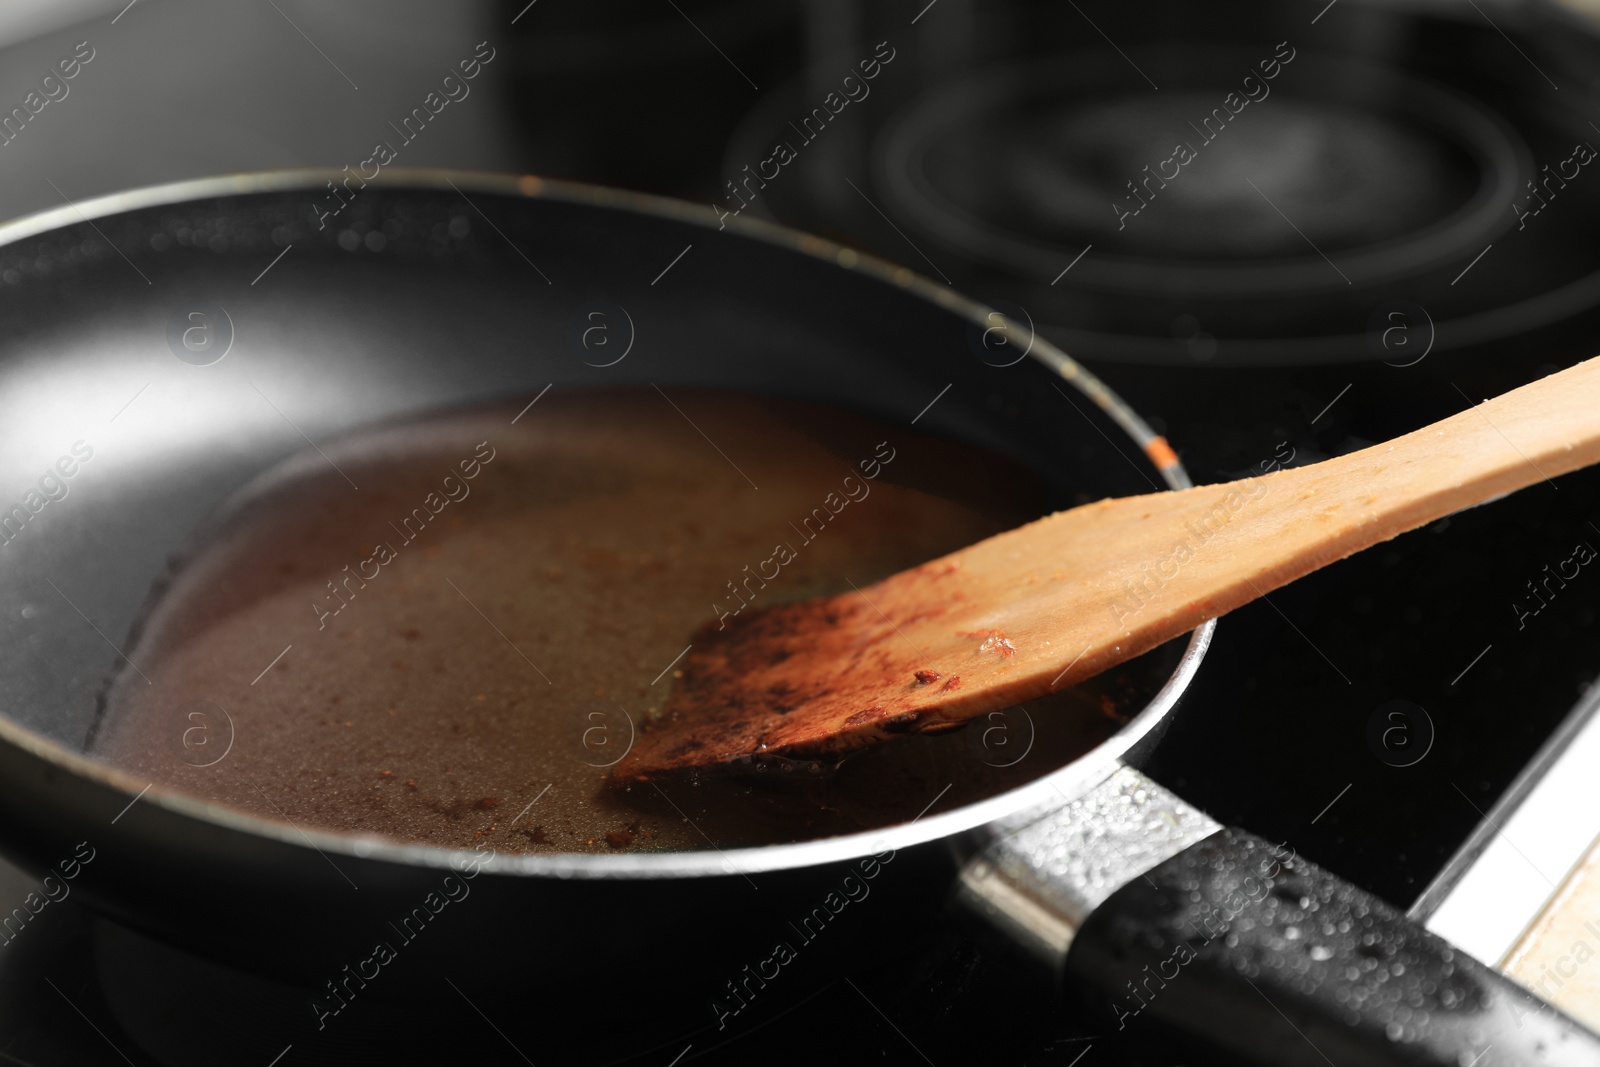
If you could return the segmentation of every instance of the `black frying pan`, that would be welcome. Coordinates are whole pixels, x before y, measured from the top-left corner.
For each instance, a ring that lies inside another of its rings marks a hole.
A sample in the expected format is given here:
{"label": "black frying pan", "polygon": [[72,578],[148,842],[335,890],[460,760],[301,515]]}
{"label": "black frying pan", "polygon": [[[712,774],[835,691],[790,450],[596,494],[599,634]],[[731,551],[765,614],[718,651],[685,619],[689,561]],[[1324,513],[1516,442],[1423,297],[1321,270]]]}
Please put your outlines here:
{"label": "black frying pan", "polygon": [[[950,898],[1079,990],[1099,988],[1114,1028],[1181,1028],[1239,1058],[1275,1063],[1597,1063],[1600,1043],[1565,1017],[1291,852],[1217,825],[1135,769],[1200,666],[1214,623],[1153,657],[1166,682],[1124,729],[1085,756],[1011,793],[867,834],[758,849],[657,854],[485,856],[328,834],[218,808],[113,770],[80,755],[98,696],[153,580],[195,524],[241,483],[311,441],[403,413],[583,384],[638,382],[702,385],[834,402],[1008,450],[1024,457],[1069,499],[1186,485],[1186,475],[1139,419],[1066,356],[941,287],[816,239],[754,223],[719,227],[709,211],[636,195],[507,177],[415,172],[363,189],[325,229],[316,224],[330,174],[301,172],[188,183],[77,205],[11,224],[0,232],[0,423],[7,491],[20,494],[77,441],[92,449],[63,496],[40,505],[5,544],[0,582],[0,831],[6,851],[37,872],[73,873],[75,891],[117,921],[165,941],[312,987],[316,997],[277,1006],[300,1061],[353,1058],[330,1006],[398,1002],[464,973],[486,1001],[549,1021],[541,1062],[572,1048],[600,1059],[617,1024],[572,1034],[570,1007],[600,978],[625,985],[628,1026],[725,1028],[742,964],[762,965],[782,916],[806,912],[849,875],[871,879],[881,902],[855,937],[809,953],[822,959],[891,942],[898,918]],[[405,944],[406,979],[351,983],[390,916],[406,914],[448,876],[471,889],[442,934]],[[581,322],[598,300],[624,312],[632,349],[608,367],[581,348]]]}

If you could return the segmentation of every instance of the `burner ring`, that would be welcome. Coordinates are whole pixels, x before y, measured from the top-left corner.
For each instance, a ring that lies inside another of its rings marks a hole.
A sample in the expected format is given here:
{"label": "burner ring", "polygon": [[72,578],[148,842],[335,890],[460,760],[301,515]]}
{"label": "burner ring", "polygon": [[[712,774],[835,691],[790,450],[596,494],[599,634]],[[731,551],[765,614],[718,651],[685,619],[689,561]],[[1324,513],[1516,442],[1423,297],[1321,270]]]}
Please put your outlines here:
{"label": "burner ring", "polygon": [[[1420,127],[1441,144],[1469,158],[1476,177],[1475,187],[1451,210],[1393,238],[1357,242],[1324,255],[1310,251],[1266,257],[1182,258],[1114,248],[1115,238],[1079,225],[1071,241],[1042,241],[976,213],[939,184],[931,157],[957,133],[993,131],[993,116],[1027,114],[1031,103],[1086,98],[1091,87],[1127,81],[1108,62],[1071,54],[1017,68],[993,69],[952,84],[917,102],[891,122],[875,152],[875,170],[892,206],[919,232],[972,258],[1026,279],[1051,278],[1086,245],[1097,244],[1096,253],[1074,266],[1072,284],[1082,289],[1155,296],[1279,296],[1336,291],[1408,277],[1477,250],[1514,222],[1506,207],[1531,168],[1531,152],[1500,118],[1438,85],[1398,71],[1349,60],[1302,55],[1284,69],[1271,91],[1289,98],[1276,106],[1314,113],[1382,118],[1394,126]],[[1206,69],[1249,70],[1249,59],[1231,50],[1207,49]],[[1193,72],[1182,86],[1219,103],[1230,87]],[[1156,68],[1195,70],[1193,55],[1181,60],[1144,57]],[[1120,190],[1105,187],[1106,219],[1115,216],[1110,205]],[[1271,95],[1259,103],[1265,111],[1275,103]],[[1318,87],[1296,92],[1297,84]]]}

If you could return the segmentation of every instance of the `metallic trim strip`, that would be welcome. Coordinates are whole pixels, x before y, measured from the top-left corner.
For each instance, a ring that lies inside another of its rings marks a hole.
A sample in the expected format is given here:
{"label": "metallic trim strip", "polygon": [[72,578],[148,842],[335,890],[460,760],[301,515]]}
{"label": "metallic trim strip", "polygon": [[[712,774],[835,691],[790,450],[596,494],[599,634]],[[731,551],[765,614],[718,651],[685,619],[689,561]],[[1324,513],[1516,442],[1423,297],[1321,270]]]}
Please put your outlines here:
{"label": "metallic trim strip", "polygon": [[1408,916],[1481,960],[1502,962],[1600,833],[1600,778],[1593,769],[1600,761],[1600,686],[1591,687],[1408,912]]}

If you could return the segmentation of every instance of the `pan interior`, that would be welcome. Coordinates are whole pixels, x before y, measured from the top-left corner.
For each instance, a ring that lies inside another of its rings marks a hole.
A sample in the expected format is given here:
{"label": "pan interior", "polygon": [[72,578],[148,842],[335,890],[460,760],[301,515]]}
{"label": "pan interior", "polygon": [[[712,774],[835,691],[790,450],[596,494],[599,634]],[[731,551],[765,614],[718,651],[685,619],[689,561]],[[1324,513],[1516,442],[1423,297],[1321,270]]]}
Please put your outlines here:
{"label": "pan interior", "polygon": [[[528,198],[502,188],[369,188],[343,211],[339,226],[318,230],[310,191],[265,183],[262,191],[158,203],[18,237],[0,250],[0,313],[10,325],[0,351],[0,486],[10,520],[0,587],[0,707],[8,720],[72,752],[83,753],[112,677],[140,674],[130,637],[156,583],[203,520],[244,484],[293,454],[361,427],[422,412],[594,386],[705,387],[829,403],[998,450],[1034,472],[1052,507],[1156,488],[1156,475],[1115,424],[1036,356],[996,358],[995,337],[979,322],[933,308],[909,285],[770,242],[582,199]],[[1165,680],[1180,650],[1166,648],[1151,677]]]}
{"label": "pan interior", "polygon": [[[687,649],[779,601],[873,589],[871,582],[1036,518],[1050,509],[1040,481],[1005,456],[831,408],[732,392],[679,389],[575,389],[484,405],[385,424],[307,449],[257,479],[210,521],[159,588],[125,650],[129,660],[109,688],[89,748],[98,757],[168,788],[295,825],[453,848],[576,853],[764,845],[861,832],[960,807],[1024,784],[1096,747],[1157,693],[1172,667],[1158,656],[954,731],[905,736],[829,762],[767,759],[737,772],[633,786],[607,780],[666,704]],[[960,662],[925,661],[927,679],[959,678]],[[1051,649],[1005,646],[1023,660]]]}

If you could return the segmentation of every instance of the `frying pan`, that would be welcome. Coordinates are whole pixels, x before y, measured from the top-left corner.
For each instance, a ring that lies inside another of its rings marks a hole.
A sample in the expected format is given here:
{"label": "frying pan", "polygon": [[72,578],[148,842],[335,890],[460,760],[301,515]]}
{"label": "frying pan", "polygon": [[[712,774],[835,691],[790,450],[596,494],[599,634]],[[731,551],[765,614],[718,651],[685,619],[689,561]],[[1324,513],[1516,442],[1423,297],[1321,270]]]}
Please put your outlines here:
{"label": "frying pan", "polygon": [[[328,833],[222,808],[133,777],[82,754],[97,699],[151,585],[190,530],[241,483],[310,442],[401,414],[579,385],[632,382],[696,385],[830,401],[1023,456],[1067,501],[1188,484],[1170,449],[1096,379],[1041,339],[909,271],[761,222],[720,223],[710,210],[650,197],[521,177],[397,171],[333,200],[342,172],[300,171],[187,182],[63,207],[0,229],[0,485],[19,498],[74,444],[92,448],[59,498],[44,502],[5,544],[0,577],[0,846],[36,873],[73,871],[78,897],[134,931],[313,990],[294,1007],[296,1059],[349,1058],[336,1035],[346,1008],[407,999],[414,983],[365,971],[387,919],[407,914],[452,875],[471,896],[402,948],[402,967],[433,982],[470,973],[472,986],[558,1024],[579,987],[606,977],[649,992],[628,998],[627,1018],[642,1023],[697,1015],[713,1031],[767,986],[739,962],[763,968],[782,916],[806,913],[850,875],[874,881],[874,928],[896,930],[894,916],[950,901],[1073,990],[1092,990],[1118,1030],[1178,1028],[1241,1059],[1278,1064],[1600,1062],[1600,1043],[1564,1016],[1289,850],[1219,826],[1137,771],[1200,666],[1215,623],[1157,654],[1166,681],[1124,727],[1089,753],[1017,790],[918,819],[912,797],[903,818],[879,831],[779,846],[650,854],[490,855]],[[601,367],[573,338],[597,301],[626,313],[628,356]],[[606,1044],[591,1029],[586,1056]]]}

